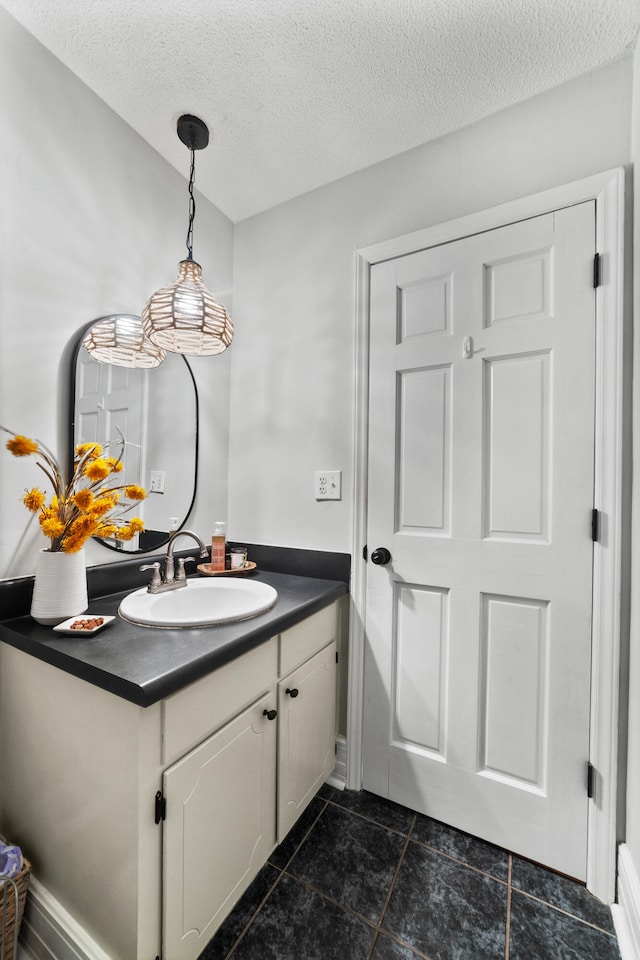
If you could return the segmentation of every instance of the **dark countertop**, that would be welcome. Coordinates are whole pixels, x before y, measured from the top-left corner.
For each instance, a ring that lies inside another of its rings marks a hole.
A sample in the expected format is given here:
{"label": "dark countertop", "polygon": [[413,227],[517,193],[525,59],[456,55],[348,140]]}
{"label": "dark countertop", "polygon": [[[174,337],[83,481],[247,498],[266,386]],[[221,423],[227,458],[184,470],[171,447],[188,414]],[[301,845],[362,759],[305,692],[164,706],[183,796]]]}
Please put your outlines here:
{"label": "dark countertop", "polygon": [[[78,638],[54,632],[52,628],[38,624],[29,615],[0,621],[0,640],[54,666],[140,706],[148,706],[170,695],[330,604],[348,592],[347,582],[264,570],[249,575],[274,587],[278,593],[278,601],[272,609],[254,618],[218,626],[183,629],[162,629],[134,625],[118,617],[95,636]],[[94,598],[90,602],[87,615],[116,615],[120,600],[136,586],[124,591]]]}

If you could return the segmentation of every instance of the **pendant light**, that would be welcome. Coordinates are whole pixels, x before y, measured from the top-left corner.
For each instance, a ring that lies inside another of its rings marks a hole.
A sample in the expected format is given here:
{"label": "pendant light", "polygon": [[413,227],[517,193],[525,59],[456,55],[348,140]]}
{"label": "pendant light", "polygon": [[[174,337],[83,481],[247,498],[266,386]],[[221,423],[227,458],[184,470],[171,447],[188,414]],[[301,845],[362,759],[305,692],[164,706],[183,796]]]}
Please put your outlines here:
{"label": "pendant light", "polygon": [[165,360],[166,352],[144,336],[140,317],[131,315],[117,314],[103,317],[96,321],[87,332],[82,342],[87,351],[95,360],[113,365],[134,368],[155,368]]}
{"label": "pendant light", "polygon": [[145,336],[162,349],[191,356],[208,356],[218,354],[227,348],[233,338],[233,324],[224,306],[215,299],[202,283],[202,268],[192,257],[195,200],[193,191],[195,170],[195,151],[205,148],[209,141],[209,131],[203,121],[191,115],[182,115],[178,121],[177,127],[178,137],[191,151],[191,162],[189,184],[189,218],[186,244],[187,248],[187,258],[179,263],[179,275],[172,284],[157,291],[150,299],[142,311],[142,324]]}

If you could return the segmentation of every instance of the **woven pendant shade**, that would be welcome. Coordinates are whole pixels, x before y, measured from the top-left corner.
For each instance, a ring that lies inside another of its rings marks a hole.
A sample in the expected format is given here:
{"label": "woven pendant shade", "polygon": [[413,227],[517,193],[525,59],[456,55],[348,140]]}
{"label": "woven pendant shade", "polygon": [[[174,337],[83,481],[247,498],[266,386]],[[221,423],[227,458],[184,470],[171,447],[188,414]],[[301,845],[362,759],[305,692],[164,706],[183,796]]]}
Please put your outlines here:
{"label": "woven pendant shade", "polygon": [[165,351],[144,336],[140,317],[128,315],[113,315],[102,318],[92,325],[83,340],[83,344],[91,356],[98,361],[118,366],[141,368],[153,368],[162,363],[166,356]]}
{"label": "woven pendant shade", "polygon": [[209,356],[221,353],[229,346],[233,337],[233,324],[224,306],[216,300],[203,284],[201,266],[192,259],[180,261],[178,278],[172,284],[157,291],[150,299],[142,311],[142,327],[145,335],[157,346],[167,351],[196,356]]}

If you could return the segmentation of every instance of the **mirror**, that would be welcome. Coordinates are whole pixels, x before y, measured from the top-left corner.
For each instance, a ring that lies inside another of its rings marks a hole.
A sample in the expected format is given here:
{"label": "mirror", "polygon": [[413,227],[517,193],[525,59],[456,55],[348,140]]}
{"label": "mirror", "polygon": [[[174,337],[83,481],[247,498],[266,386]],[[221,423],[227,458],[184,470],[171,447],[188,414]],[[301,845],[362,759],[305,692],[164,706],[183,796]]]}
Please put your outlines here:
{"label": "mirror", "polygon": [[168,353],[163,363],[150,369],[130,368],[97,361],[84,349],[83,338],[94,325],[109,318],[101,317],[83,327],[74,338],[71,353],[68,430],[68,457],[71,464],[75,448],[79,443],[96,442],[106,446],[111,439],[110,456],[119,453],[118,429],[125,437],[123,480],[129,484],[139,484],[147,490],[147,498],[136,505],[135,514],[141,516],[146,529],[130,542],[96,539],[107,548],[121,552],[138,553],[153,552],[167,543],[170,533],[184,525],[194,504],[197,490],[199,413],[197,388],[192,370],[185,356]]}

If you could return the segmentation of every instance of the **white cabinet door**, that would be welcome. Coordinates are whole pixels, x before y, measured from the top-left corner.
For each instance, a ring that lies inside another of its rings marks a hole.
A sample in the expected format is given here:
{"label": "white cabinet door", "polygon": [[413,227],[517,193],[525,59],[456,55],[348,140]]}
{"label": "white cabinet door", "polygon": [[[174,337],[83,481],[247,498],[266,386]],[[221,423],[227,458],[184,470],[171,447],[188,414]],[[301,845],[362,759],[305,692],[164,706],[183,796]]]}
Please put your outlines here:
{"label": "white cabinet door", "polygon": [[279,682],[278,698],[279,702],[278,803],[278,838],[280,843],[333,769],[335,760],[336,643],[332,642],[310,659]]}
{"label": "white cabinet door", "polygon": [[275,689],[263,697],[165,772],[163,779],[166,804],[163,859],[163,956],[169,960],[191,960],[199,955],[220,924],[256,875],[275,845],[275,763],[277,720],[268,718],[264,711],[275,711]]}

